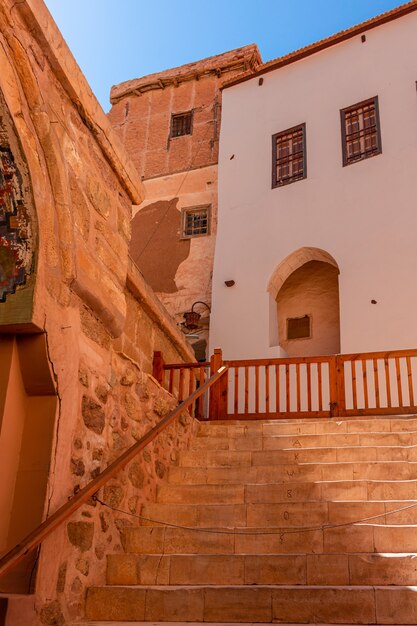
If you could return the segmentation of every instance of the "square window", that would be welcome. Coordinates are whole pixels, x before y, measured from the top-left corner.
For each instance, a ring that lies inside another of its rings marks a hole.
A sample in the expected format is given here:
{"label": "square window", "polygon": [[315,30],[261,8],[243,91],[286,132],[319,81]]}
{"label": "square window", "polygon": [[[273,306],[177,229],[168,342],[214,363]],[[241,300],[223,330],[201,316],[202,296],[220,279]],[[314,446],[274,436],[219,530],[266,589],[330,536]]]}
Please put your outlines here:
{"label": "square window", "polygon": [[196,207],[183,209],[182,214],[182,238],[187,238],[206,235],[209,235],[210,206],[200,206]]}
{"label": "square window", "polygon": [[305,315],[305,316],[297,318],[287,318],[287,340],[302,339],[311,337],[311,318],[309,315]]}
{"label": "square window", "polygon": [[382,152],[381,147],[380,127],[378,105],[378,96],[357,104],[346,109],[341,110],[343,165],[347,165],[376,155]]}
{"label": "square window", "polygon": [[171,128],[170,137],[177,137],[192,134],[192,120],[193,118],[192,111],[184,113],[178,114],[172,114],[171,119]]}
{"label": "square window", "polygon": [[300,125],[273,135],[272,140],[273,161],[272,166],[272,188],[281,186],[306,178],[306,141],[305,124]]}

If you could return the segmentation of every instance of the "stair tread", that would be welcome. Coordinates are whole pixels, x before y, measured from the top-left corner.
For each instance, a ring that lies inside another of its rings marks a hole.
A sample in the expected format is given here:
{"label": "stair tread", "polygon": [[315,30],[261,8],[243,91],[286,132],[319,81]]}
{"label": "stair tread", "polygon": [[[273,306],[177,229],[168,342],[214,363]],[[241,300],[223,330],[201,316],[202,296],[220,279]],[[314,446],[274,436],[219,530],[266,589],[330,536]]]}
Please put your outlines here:
{"label": "stair tread", "polygon": [[[179,463],[158,487],[157,501],[142,504],[143,525],[126,527],[122,534],[125,552],[107,556],[107,586],[91,586],[87,601],[87,615],[96,620],[111,619],[113,626],[183,624],[190,626],[208,622],[222,626],[242,624],[272,626],[272,622],[328,626],[335,618],[339,626],[356,624],[417,622],[417,472],[417,416],[377,418],[369,416],[360,419],[223,421],[202,424],[188,451],[181,452]],[[89,626],[105,626],[106,622],[92,621]],[[106,603],[110,617],[103,612]]]}

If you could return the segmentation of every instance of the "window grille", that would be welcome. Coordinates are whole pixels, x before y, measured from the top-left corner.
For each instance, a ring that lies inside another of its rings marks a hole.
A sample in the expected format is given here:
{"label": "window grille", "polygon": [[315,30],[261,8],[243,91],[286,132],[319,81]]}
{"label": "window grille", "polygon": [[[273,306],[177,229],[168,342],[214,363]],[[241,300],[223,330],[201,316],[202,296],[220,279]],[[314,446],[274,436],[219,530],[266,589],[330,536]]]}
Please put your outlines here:
{"label": "window grille", "polygon": [[182,219],[182,238],[187,238],[209,234],[209,222],[210,206],[201,206],[199,207],[188,208],[183,210]]}
{"label": "window grille", "polygon": [[272,187],[278,187],[306,178],[306,148],[305,123],[298,126],[276,134],[272,137],[273,149],[273,162]]}
{"label": "window grille", "polygon": [[343,164],[347,165],[354,162],[368,158],[377,154],[381,153],[381,146],[379,116],[378,111],[378,98],[376,97],[348,108],[341,111],[343,155]]}
{"label": "window grille", "polygon": [[184,135],[188,135],[192,134],[192,112],[186,112],[188,113],[177,114],[173,114],[171,118],[171,137],[176,137]]}
{"label": "window grille", "polygon": [[305,316],[297,318],[287,318],[287,340],[307,338],[311,337],[311,319],[309,315],[305,315]]}

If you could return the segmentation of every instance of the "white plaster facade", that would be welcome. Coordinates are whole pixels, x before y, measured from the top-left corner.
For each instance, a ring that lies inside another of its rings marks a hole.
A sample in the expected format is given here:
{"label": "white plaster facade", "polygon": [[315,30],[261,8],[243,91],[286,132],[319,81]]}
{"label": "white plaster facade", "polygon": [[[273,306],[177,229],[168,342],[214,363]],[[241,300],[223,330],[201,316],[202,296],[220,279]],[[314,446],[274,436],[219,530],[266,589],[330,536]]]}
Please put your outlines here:
{"label": "white plaster facade", "polygon": [[[220,139],[218,228],[213,277],[213,306],[211,324],[211,348],[221,347],[226,358],[259,358],[284,356],[279,343],[274,284],[280,264],[289,256],[294,269],[313,258],[329,255],[339,268],[341,353],[413,348],[417,343],[417,11],[366,31],[366,41],[360,34],[280,68],[265,72],[223,90],[222,126]],[[340,110],[378,95],[382,153],[343,167]],[[306,125],[307,175],[305,179],[277,188],[271,188],[271,136],[303,123]],[[235,280],[234,287],[225,287],[225,280]],[[319,249],[317,257],[309,249]]]}

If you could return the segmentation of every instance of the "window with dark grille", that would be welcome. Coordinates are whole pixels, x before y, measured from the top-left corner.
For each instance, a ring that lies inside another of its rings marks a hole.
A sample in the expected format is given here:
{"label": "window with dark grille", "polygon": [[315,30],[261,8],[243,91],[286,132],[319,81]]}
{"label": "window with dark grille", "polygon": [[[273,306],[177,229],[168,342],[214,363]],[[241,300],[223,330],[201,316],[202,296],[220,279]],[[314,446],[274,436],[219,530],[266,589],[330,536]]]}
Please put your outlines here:
{"label": "window with dark grille", "polygon": [[186,238],[210,234],[209,233],[209,226],[210,206],[200,206],[196,207],[183,209],[182,216],[182,238]]}
{"label": "window with dark grille", "polygon": [[171,118],[171,137],[176,137],[184,135],[188,135],[192,134],[192,112],[186,112],[188,113],[177,114],[173,114]]}
{"label": "window with dark grille", "polygon": [[306,315],[298,318],[287,318],[287,340],[307,338],[311,337],[311,320],[310,316]]}
{"label": "window with dark grille", "polygon": [[381,153],[381,146],[380,129],[378,107],[378,98],[375,97],[371,99],[357,104],[341,111],[343,155],[343,165],[347,165],[370,157]]}
{"label": "window with dark grille", "polygon": [[276,134],[272,138],[273,161],[272,182],[272,187],[278,187],[306,178],[306,147],[305,124],[303,124]]}

